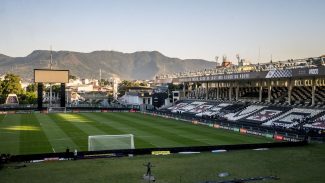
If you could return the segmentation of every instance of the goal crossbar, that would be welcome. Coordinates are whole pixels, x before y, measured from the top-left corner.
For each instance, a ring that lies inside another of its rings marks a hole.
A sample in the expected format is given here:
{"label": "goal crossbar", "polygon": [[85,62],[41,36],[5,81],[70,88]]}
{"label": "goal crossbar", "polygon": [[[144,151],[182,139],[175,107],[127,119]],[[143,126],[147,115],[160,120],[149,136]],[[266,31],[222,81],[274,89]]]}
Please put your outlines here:
{"label": "goal crossbar", "polygon": [[66,113],[66,107],[48,107],[47,112],[50,113]]}
{"label": "goal crossbar", "polygon": [[134,135],[132,134],[124,134],[122,135],[98,135],[88,136],[88,151],[107,150],[127,149],[134,149]]}

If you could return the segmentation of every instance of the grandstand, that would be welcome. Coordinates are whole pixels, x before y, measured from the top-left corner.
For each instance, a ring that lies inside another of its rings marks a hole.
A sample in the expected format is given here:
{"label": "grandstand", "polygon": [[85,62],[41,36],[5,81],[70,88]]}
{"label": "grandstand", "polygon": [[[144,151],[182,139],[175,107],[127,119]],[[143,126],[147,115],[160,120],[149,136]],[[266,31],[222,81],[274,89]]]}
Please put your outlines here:
{"label": "grandstand", "polygon": [[157,83],[163,83],[166,78],[171,79],[173,83],[180,83],[184,86],[181,92],[183,92],[185,97],[168,109],[159,112],[172,113],[180,113],[197,120],[209,118],[216,119],[217,122],[224,122],[249,125],[276,130],[280,129],[300,132],[304,131],[304,133],[312,131],[318,134],[323,134],[325,129],[325,56],[318,57],[274,62],[259,64],[253,64],[246,66],[238,66],[234,65],[226,67],[219,67],[198,71],[177,73],[166,75],[161,75],[156,77]]}

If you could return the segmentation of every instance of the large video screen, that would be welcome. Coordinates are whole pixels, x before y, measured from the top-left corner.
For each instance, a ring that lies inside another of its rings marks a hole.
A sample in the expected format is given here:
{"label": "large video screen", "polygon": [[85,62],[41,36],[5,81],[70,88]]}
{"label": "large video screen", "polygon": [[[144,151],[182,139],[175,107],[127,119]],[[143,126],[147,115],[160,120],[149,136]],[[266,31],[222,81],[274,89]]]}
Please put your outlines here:
{"label": "large video screen", "polygon": [[34,81],[37,83],[68,83],[69,81],[69,70],[55,70],[35,69],[34,72]]}

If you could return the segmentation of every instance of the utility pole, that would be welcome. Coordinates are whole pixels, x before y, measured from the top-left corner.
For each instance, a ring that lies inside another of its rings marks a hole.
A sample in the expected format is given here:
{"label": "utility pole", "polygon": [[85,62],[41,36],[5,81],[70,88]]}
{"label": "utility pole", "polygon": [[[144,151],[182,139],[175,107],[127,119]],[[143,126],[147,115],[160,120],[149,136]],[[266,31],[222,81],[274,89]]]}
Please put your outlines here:
{"label": "utility pole", "polygon": [[99,79],[99,86],[101,86],[101,80],[102,76],[101,69],[99,71],[100,78]]}
{"label": "utility pole", "polygon": [[[52,50],[52,46],[50,46],[50,60],[41,60],[40,61],[41,64],[41,61],[44,61],[49,62],[48,66],[51,71],[53,68],[53,61]],[[50,83],[50,92],[49,96],[50,94],[49,99],[49,107],[53,106],[52,105],[52,83]]]}
{"label": "utility pole", "polygon": [[[50,46],[50,70],[52,70],[53,61],[52,58],[53,58],[52,55],[52,46]],[[52,85],[50,82],[50,94],[49,103],[49,107],[52,107]]]}
{"label": "utility pole", "polygon": [[258,63],[260,63],[260,48],[259,46],[258,55]]}

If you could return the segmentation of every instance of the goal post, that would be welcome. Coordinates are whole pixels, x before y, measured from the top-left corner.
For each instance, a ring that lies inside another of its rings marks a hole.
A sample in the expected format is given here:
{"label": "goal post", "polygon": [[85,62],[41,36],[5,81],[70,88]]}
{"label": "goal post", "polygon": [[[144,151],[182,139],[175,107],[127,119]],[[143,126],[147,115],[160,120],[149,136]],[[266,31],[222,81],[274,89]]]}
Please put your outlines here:
{"label": "goal post", "polygon": [[125,134],[121,135],[100,135],[88,136],[88,151],[92,151],[109,150],[131,149],[133,149],[135,148],[134,143],[134,135],[132,134]]}

